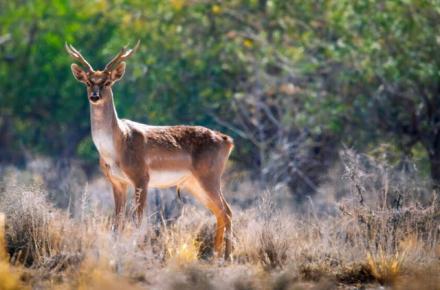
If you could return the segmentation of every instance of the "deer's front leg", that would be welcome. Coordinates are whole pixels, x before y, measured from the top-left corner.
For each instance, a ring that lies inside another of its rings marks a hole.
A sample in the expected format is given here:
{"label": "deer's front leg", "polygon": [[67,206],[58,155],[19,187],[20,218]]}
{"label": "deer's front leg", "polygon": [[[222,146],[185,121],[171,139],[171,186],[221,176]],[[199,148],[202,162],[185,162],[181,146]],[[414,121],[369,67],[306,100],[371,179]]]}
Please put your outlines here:
{"label": "deer's front leg", "polygon": [[120,161],[121,168],[134,187],[134,221],[137,227],[141,225],[147,196],[147,189],[149,181],[149,174],[144,157],[145,154],[138,150],[144,148],[144,136],[137,132],[133,132],[129,139],[125,141],[128,142],[123,149],[122,153],[121,162]]}
{"label": "deer's front leg", "polygon": [[125,212],[127,195],[127,189],[128,185],[127,184],[116,181],[110,179],[112,186],[115,203],[115,212],[114,229],[117,231],[122,229],[124,223],[125,217]]}
{"label": "deer's front leg", "polygon": [[115,205],[115,215],[113,227],[114,230],[120,230],[123,224],[124,219],[125,215],[125,209],[127,196],[127,192],[128,184],[120,181],[114,178],[110,174],[110,168],[101,157],[100,159],[100,167],[107,180],[112,184],[112,188],[114,197]]}

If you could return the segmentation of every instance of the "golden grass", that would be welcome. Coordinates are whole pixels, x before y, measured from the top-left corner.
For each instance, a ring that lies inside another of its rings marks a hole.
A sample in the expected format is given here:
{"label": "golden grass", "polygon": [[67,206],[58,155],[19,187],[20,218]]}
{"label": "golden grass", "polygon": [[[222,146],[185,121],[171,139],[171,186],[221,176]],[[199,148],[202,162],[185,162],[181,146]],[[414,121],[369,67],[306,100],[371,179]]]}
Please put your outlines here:
{"label": "golden grass", "polygon": [[111,231],[111,211],[95,208],[84,201],[83,211],[73,217],[64,210],[55,207],[46,199],[45,190],[39,187],[21,187],[8,186],[0,195],[0,211],[4,211],[8,219],[5,235],[0,232],[0,252],[0,289],[21,289],[25,287],[43,289],[145,289],[192,289],[335,289],[349,285],[384,284],[399,290],[406,289],[436,289],[438,280],[430,278],[439,268],[440,249],[439,242],[439,209],[434,203],[423,207],[410,205],[396,209],[389,206],[381,199],[381,207],[357,203],[355,198],[325,205],[335,211],[330,213],[315,211],[313,203],[308,213],[283,212],[276,207],[269,194],[247,207],[234,204],[234,240],[233,263],[212,258],[212,247],[214,220],[210,213],[189,204],[185,205],[182,214],[172,220],[156,222],[152,219],[137,229],[129,220],[123,230],[117,234]]}
{"label": "golden grass", "polygon": [[[261,219],[258,210],[252,209],[236,214],[234,246],[234,262],[226,265],[215,260],[201,261],[201,234],[210,235],[211,231],[202,231],[213,226],[208,214],[190,207],[186,210],[188,214],[177,219],[174,224],[160,226],[157,233],[148,227],[138,229],[129,223],[119,235],[112,233],[107,218],[98,218],[96,213],[77,221],[64,215],[60,210],[38,204],[29,209],[34,212],[30,220],[18,212],[10,217],[17,219],[12,224],[21,223],[21,227],[9,228],[9,243],[21,243],[19,229],[31,233],[31,240],[23,239],[28,254],[34,256],[15,260],[17,265],[31,261],[33,270],[27,270],[29,285],[36,287],[63,289],[71,287],[82,289],[133,289],[147,285],[167,284],[169,289],[179,289],[185,284],[188,290],[194,282],[217,289],[220,278],[231,268],[242,265],[241,272],[233,279],[225,276],[225,281],[230,287],[260,289],[251,281],[258,280],[269,289],[283,282],[302,290],[309,283],[328,287],[336,283],[355,284],[376,282],[387,285],[398,285],[406,277],[404,269],[419,267],[419,261],[408,259],[411,252],[425,258],[435,254],[437,247],[431,247],[423,240],[410,235],[400,238],[399,247],[393,251],[380,245],[376,250],[363,241],[362,228],[351,227],[343,228],[340,219],[344,216],[331,220],[321,220],[319,228],[314,225],[315,221],[303,220],[299,222],[300,217],[278,213]],[[0,277],[7,277],[2,281],[4,289],[18,289],[20,273],[11,269],[6,261],[0,264]],[[281,281],[269,273],[285,273],[286,278]],[[12,255],[19,256],[20,251],[10,244],[8,248],[13,250]],[[14,211],[29,207],[13,207]],[[218,285],[209,282],[212,277]],[[340,231],[349,231],[343,236]],[[17,200],[28,202],[26,198]]]}
{"label": "golden grass", "polygon": [[5,231],[4,233],[5,225],[5,215],[2,213],[0,213],[0,290],[13,290],[26,288],[20,283],[20,274],[17,268],[13,269],[8,262],[8,256],[6,252]]}
{"label": "golden grass", "polygon": [[374,254],[368,253],[367,256],[367,262],[370,270],[374,277],[379,283],[387,285],[391,285],[395,283],[396,279],[401,275],[402,266],[406,255],[399,253],[392,255],[385,254],[383,250],[378,251],[380,252]]}
{"label": "golden grass", "polygon": [[8,290],[23,289],[24,287],[21,283],[19,277],[20,277],[19,273],[15,272],[17,271],[10,268],[12,267],[7,263],[8,262],[3,260],[1,261],[0,262],[0,289],[4,290]]}
{"label": "golden grass", "polygon": [[198,260],[199,255],[200,243],[194,233],[185,233],[178,231],[174,228],[169,228],[165,230],[164,239],[164,245],[166,253],[166,258],[169,263],[174,265],[181,266],[192,263]]}

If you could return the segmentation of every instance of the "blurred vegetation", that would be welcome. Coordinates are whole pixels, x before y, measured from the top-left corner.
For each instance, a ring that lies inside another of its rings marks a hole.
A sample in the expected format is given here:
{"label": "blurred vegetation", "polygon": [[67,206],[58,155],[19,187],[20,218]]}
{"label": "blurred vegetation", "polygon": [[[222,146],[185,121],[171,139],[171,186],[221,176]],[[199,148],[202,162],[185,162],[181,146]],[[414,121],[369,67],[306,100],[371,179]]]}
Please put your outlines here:
{"label": "blurred vegetation", "polygon": [[315,1],[251,0],[213,1],[199,0],[144,1],[138,0],[54,1],[38,0],[0,1],[0,161],[22,163],[28,154],[44,154],[61,158],[79,158],[95,166],[97,155],[90,137],[88,104],[84,88],[73,79],[69,67],[71,60],[63,49],[65,40],[77,47],[95,68],[100,68],[124,45],[141,40],[142,47],[129,62],[126,78],[114,87],[118,116],[152,124],[198,124],[221,130],[233,136],[237,144],[233,157],[239,168],[251,169],[255,177],[274,182],[286,182],[292,189],[305,188],[313,191],[325,169],[330,167],[339,148],[344,144],[381,155],[398,163],[408,159],[415,159],[422,171],[440,183],[440,53],[440,5],[438,1],[417,0],[374,1],[324,0]]}

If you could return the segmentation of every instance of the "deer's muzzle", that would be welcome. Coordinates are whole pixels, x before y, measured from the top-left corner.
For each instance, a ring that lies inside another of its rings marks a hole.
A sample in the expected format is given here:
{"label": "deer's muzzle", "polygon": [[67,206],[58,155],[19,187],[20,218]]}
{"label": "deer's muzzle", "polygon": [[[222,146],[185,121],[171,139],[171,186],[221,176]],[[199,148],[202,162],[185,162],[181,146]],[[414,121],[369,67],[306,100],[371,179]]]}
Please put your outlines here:
{"label": "deer's muzzle", "polygon": [[91,102],[96,102],[101,99],[101,97],[99,87],[95,86],[92,91],[91,96],[90,94],[89,98]]}

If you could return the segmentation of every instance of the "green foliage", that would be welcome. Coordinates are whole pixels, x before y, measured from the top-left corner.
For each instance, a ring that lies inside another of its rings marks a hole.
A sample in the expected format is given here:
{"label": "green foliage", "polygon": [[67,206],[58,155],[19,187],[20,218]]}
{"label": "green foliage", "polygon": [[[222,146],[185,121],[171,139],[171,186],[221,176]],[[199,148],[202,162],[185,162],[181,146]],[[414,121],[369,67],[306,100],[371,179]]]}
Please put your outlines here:
{"label": "green foliage", "polygon": [[[266,105],[277,104],[282,112],[278,119],[287,131],[306,130],[313,136],[330,135],[351,146],[371,147],[383,140],[396,143],[400,151],[408,155],[415,153],[419,159],[424,148],[430,157],[435,152],[436,128],[440,116],[439,71],[439,21],[440,5],[435,1],[398,0],[394,1],[322,1],[241,0],[208,2],[179,0],[161,1],[120,0],[78,1],[4,1],[0,3],[0,135],[0,147],[65,156],[77,156],[90,160],[96,158],[89,132],[88,106],[84,88],[72,78],[69,67],[71,62],[63,47],[65,41],[73,44],[87,57],[94,67],[101,68],[124,44],[133,44],[138,38],[143,43],[139,52],[129,61],[127,75],[114,89],[119,116],[154,124],[198,124],[224,130],[212,116],[219,116],[234,123],[237,111],[231,104],[234,99],[251,99],[256,94],[261,94]],[[244,159],[255,153],[250,144],[235,131],[229,133],[235,136],[243,149],[237,149]],[[296,91],[288,93],[279,88],[294,83]]]}

